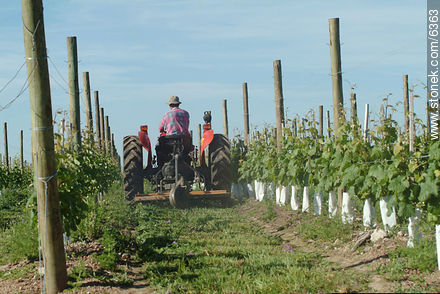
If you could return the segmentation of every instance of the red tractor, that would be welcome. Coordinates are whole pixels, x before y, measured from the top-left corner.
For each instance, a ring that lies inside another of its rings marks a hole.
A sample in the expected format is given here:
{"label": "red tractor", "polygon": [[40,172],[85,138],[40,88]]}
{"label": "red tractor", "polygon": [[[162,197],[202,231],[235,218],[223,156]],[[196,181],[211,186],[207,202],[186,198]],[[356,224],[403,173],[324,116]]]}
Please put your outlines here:
{"label": "red tractor", "polygon": [[[211,128],[211,112],[207,110],[204,114],[203,136],[201,143],[199,156],[191,141],[188,137],[177,135],[169,136],[161,135],[156,146],[156,155],[153,157],[147,126],[141,126],[138,136],[125,136],[123,142],[124,170],[124,187],[126,199],[137,201],[162,200],[169,200],[173,207],[186,208],[192,200],[206,199],[211,200],[221,200],[227,206],[231,200],[230,190],[232,181],[231,170],[230,147],[229,141],[223,134],[215,134]],[[154,188],[154,193],[144,194],[144,179],[148,180]],[[143,167],[143,148],[148,152],[146,168]],[[197,156],[200,160],[197,165]],[[192,189],[198,187],[197,191]]]}

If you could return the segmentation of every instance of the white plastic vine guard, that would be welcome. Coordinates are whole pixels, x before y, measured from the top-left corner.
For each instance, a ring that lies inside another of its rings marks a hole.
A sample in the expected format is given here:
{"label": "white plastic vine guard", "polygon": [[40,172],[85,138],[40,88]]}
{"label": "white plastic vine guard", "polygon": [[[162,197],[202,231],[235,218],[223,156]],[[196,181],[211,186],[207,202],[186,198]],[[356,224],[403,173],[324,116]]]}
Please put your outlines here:
{"label": "white plastic vine guard", "polygon": [[389,213],[387,205],[390,200],[390,197],[386,197],[388,198],[381,199],[379,203],[380,204],[381,216],[385,231],[389,232],[391,228],[395,226],[397,222],[396,221],[395,207],[393,206],[390,215]]}
{"label": "white plastic vine guard", "polygon": [[303,197],[302,208],[302,212],[309,212],[310,205],[309,200],[309,187],[307,186],[304,187]]}
{"label": "white plastic vine guard", "polygon": [[436,226],[436,240],[437,254],[438,264],[438,268],[440,271],[440,225],[436,225],[435,228]]}
{"label": "white plastic vine guard", "polygon": [[329,209],[329,217],[331,218],[335,216],[336,216],[337,212],[337,196],[335,191],[331,191],[330,193],[329,191],[329,201],[328,205]]}
{"label": "white plastic vine guard", "polygon": [[409,218],[408,228],[408,232],[409,238],[407,244],[407,246],[413,248],[415,244],[416,243],[417,243],[421,240],[422,236],[422,235],[419,229],[419,225],[421,218],[421,210],[417,208],[415,210],[415,215]]}
{"label": "white plastic vine guard", "polygon": [[276,189],[275,184],[271,183],[270,183],[266,185],[266,190],[265,194],[266,198],[271,199],[269,200],[274,200],[276,192]]}
{"label": "white plastic vine guard", "polygon": [[241,195],[240,187],[239,183],[232,183],[231,192],[232,195],[236,198],[240,197]]}
{"label": "white plastic vine guard", "polygon": [[314,213],[317,215],[321,215],[322,211],[322,193],[315,192],[314,195]]}
{"label": "white plastic vine guard", "polygon": [[364,202],[363,211],[363,224],[365,227],[372,228],[376,227],[376,217],[373,205],[372,204],[370,199],[366,199]]}
{"label": "white plastic vine guard", "polygon": [[349,193],[345,192],[343,192],[342,203],[342,209],[341,213],[342,221],[344,224],[352,224],[354,220],[354,208],[352,199],[350,197]]}
{"label": "white plastic vine guard", "polygon": [[253,185],[249,183],[247,183],[246,186],[247,186],[248,196],[250,198],[255,198],[255,190]]}
{"label": "white plastic vine guard", "polygon": [[298,193],[298,188],[296,186],[292,186],[291,191],[291,207],[293,211],[299,210]]}
{"label": "white plastic vine guard", "polygon": [[257,181],[255,181],[255,186],[256,200],[261,201],[264,199],[265,193],[265,184],[261,182]]}
{"label": "white plastic vine guard", "polygon": [[276,189],[276,203],[279,205],[285,205],[287,202],[289,192],[287,188],[287,187],[278,185]]}

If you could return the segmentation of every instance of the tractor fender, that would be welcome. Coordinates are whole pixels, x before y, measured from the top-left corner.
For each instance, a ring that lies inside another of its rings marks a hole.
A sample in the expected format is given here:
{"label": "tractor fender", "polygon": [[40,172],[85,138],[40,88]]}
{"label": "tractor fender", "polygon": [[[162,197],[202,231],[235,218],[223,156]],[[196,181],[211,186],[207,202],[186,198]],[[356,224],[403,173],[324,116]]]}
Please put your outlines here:
{"label": "tractor fender", "polygon": [[200,160],[201,165],[204,166],[206,165],[204,158],[204,152],[206,148],[212,141],[214,137],[214,131],[211,129],[204,129],[203,134],[203,136],[201,140]]}
{"label": "tractor fender", "polygon": [[149,138],[148,133],[146,130],[142,130],[138,132],[139,138],[139,139],[142,145],[148,152],[148,158],[147,167],[152,167],[152,156],[151,143]]}

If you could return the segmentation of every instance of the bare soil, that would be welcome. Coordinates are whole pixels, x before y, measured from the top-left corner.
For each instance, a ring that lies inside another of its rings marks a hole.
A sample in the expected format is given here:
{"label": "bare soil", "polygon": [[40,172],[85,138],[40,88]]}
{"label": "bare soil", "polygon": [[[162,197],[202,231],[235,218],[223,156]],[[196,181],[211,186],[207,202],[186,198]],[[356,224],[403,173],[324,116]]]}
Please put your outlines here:
{"label": "bare soil", "polygon": [[[129,286],[124,286],[118,285],[113,272],[102,270],[98,262],[92,257],[94,253],[98,253],[102,251],[103,247],[99,243],[93,242],[88,243],[82,242],[76,242],[66,245],[66,251],[69,257],[67,260],[67,268],[68,272],[79,265],[83,265],[87,272],[97,273],[97,278],[88,277],[84,279],[74,287],[66,289],[65,292],[80,293],[122,293],[126,294],[139,293],[153,293],[154,291],[149,285],[148,281],[145,280],[141,272],[141,265],[131,262],[129,257],[122,258],[126,263],[120,264],[118,268],[127,273],[127,277],[133,280],[133,284]],[[27,261],[1,266],[0,271],[8,271],[12,273],[19,268],[29,267],[30,271],[26,278],[0,280],[0,294],[23,293],[41,293],[40,289],[41,281],[38,273],[39,263],[38,261],[31,262]]]}

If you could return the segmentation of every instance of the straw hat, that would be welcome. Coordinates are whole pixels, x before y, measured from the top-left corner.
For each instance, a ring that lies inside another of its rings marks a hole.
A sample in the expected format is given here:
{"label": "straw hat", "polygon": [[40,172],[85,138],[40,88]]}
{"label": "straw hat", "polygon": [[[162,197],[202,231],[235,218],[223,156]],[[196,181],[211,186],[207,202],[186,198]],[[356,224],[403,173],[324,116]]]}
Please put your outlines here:
{"label": "straw hat", "polygon": [[177,105],[181,104],[181,103],[178,96],[170,96],[167,103],[168,105],[173,104],[179,104]]}

